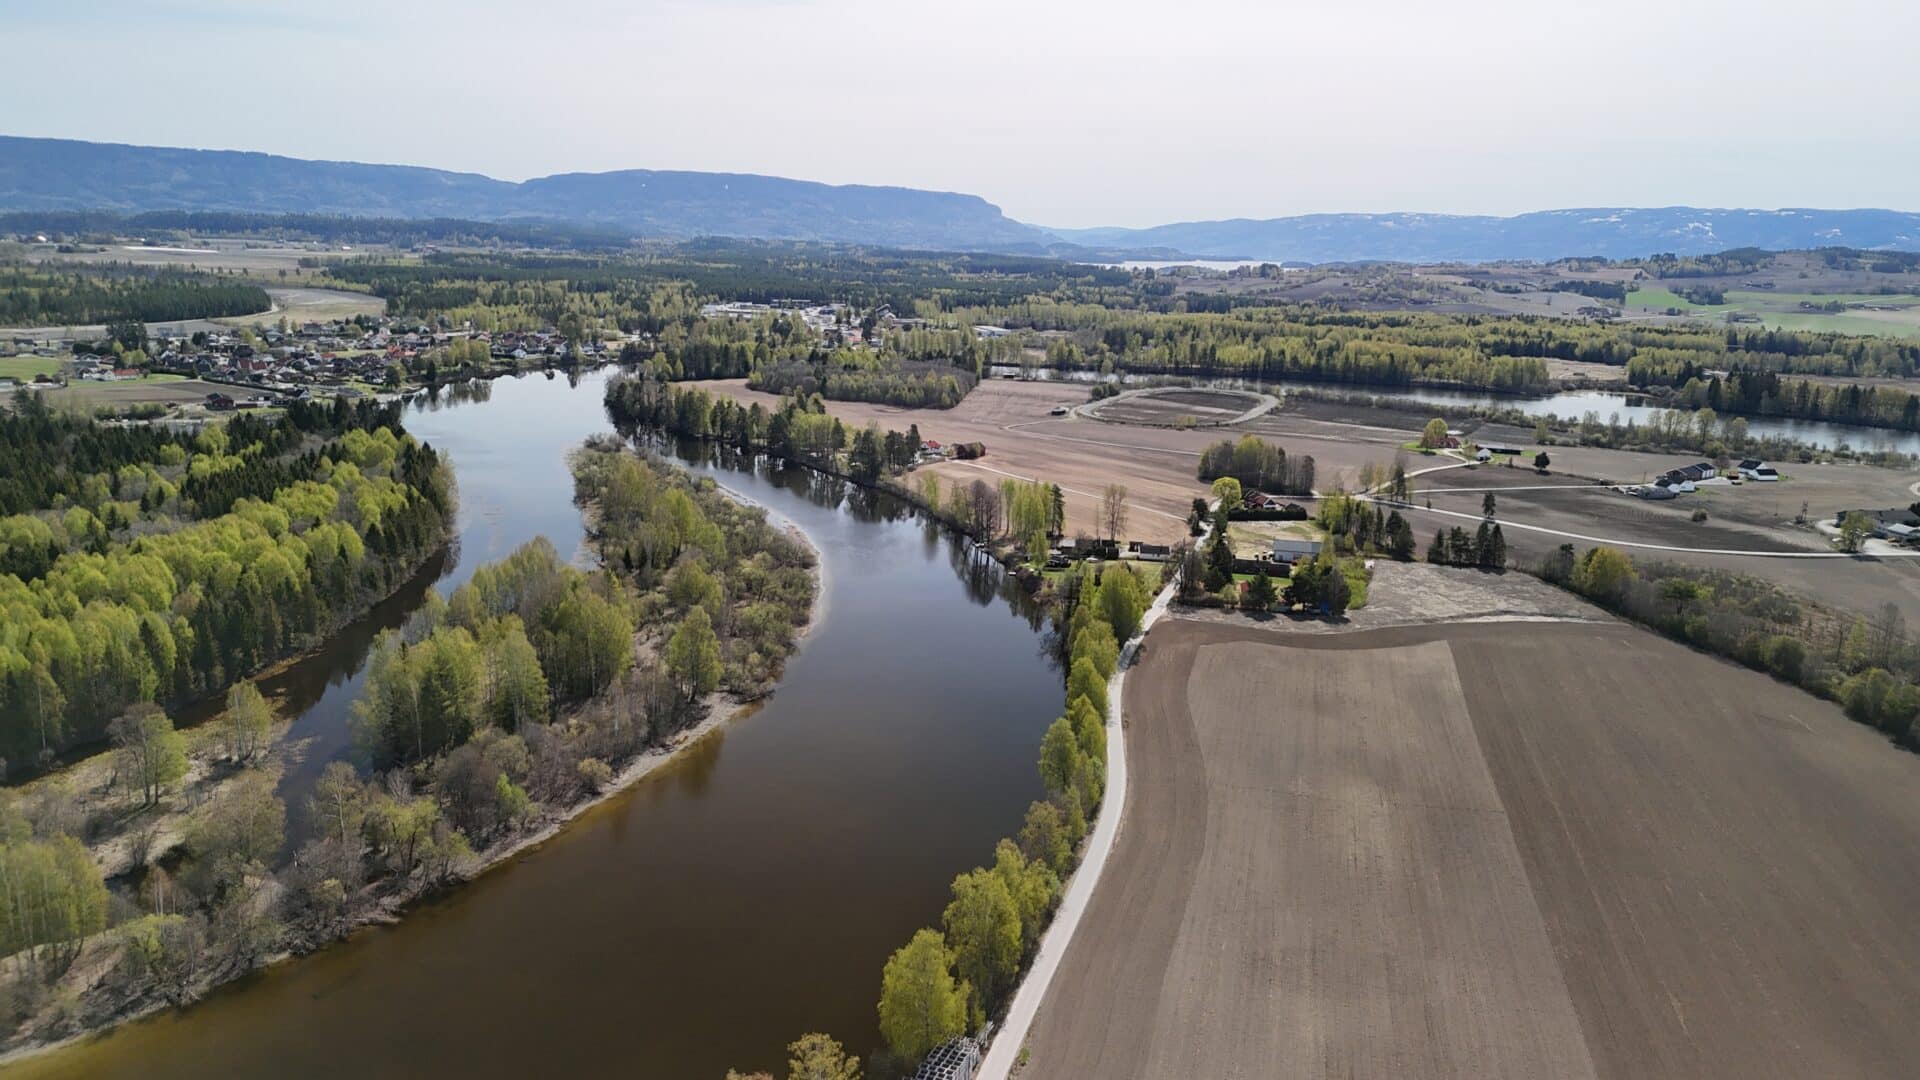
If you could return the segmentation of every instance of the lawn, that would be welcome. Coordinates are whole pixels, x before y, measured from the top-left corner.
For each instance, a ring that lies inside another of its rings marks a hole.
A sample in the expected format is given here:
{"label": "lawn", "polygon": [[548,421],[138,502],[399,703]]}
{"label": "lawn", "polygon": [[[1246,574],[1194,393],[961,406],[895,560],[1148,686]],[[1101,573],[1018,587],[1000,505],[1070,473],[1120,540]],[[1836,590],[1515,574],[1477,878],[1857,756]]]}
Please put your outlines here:
{"label": "lawn", "polygon": [[1269,549],[1275,539],[1325,540],[1325,532],[1310,520],[1297,521],[1237,521],[1228,523],[1228,538],[1236,552],[1244,556],[1250,551]]}
{"label": "lawn", "polygon": [[[1168,564],[1144,560],[1126,559],[1118,564],[1131,568],[1141,579],[1150,595],[1158,592],[1166,579],[1166,569]],[[1041,571],[1041,577],[1051,585],[1057,585],[1069,575],[1078,573],[1078,564],[1065,569],[1047,569]],[[1114,565],[1110,562],[1105,565]]]}
{"label": "lawn", "polygon": [[[1349,611],[1364,607],[1367,602],[1370,574],[1362,558],[1350,557],[1341,560],[1342,572],[1350,586]],[[1288,578],[1273,575],[1272,579],[1277,593],[1284,594]],[[1247,584],[1255,580],[1256,574],[1237,573],[1233,576],[1236,583]]]}

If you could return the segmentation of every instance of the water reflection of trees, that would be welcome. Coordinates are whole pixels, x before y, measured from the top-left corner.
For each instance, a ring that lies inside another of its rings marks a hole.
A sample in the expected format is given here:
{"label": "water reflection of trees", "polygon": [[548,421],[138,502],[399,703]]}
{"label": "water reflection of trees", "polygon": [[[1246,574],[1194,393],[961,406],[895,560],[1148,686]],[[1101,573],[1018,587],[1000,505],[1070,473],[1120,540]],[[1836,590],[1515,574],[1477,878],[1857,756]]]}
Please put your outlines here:
{"label": "water reflection of trees", "polygon": [[[917,507],[897,497],[800,464],[704,440],[666,435],[646,428],[625,433],[642,450],[658,453],[689,465],[747,473],[766,484],[828,510],[839,509],[863,524],[889,525],[918,522],[924,554],[932,559],[944,544],[947,560],[971,602],[984,608],[1000,600],[1035,633],[1046,633],[1050,624],[1047,607],[1036,601],[1019,579],[1007,571],[981,547],[921,512]],[[1051,662],[1055,651],[1050,645],[1045,651]]]}
{"label": "water reflection of trees", "polygon": [[429,386],[417,393],[409,400],[415,411],[433,413],[452,406],[473,403],[484,403],[491,400],[494,388],[492,379],[471,379]]}

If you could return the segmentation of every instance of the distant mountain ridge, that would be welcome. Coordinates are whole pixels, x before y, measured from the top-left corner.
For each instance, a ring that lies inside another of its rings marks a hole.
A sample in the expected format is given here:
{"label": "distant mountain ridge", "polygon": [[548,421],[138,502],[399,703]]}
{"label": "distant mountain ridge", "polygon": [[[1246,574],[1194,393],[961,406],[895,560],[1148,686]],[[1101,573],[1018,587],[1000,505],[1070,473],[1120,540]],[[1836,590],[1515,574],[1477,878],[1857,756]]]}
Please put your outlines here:
{"label": "distant mountain ridge", "polygon": [[0,211],[215,211],[568,224],[671,239],[713,236],[1050,255],[1087,261],[1216,257],[1298,262],[1547,260],[1582,255],[1627,258],[1663,252],[1695,256],[1744,246],[1781,250],[1829,246],[1920,251],[1920,214],[1886,210],[1631,208],[1550,210],[1507,217],[1416,213],[1340,214],[1186,222],[1143,228],[1046,229],[1012,220],[980,196],[886,186],[836,185],[748,174],[642,170],[558,174],[516,183],[480,175],[413,166],[313,161],[254,152],[178,149],[0,135]]}
{"label": "distant mountain ridge", "polygon": [[1105,248],[1160,247],[1202,256],[1323,263],[1372,260],[1417,262],[1523,260],[1548,260],[1576,256],[1634,258],[1663,252],[1696,256],[1748,246],[1783,251],[1839,245],[1864,249],[1920,249],[1920,213],[1872,209],[1834,210],[1796,208],[1771,210],[1668,208],[1598,208],[1551,210],[1506,217],[1410,213],[1304,215],[1263,220],[1241,219],[1180,223],[1144,228],[1051,229],[1053,234],[1068,242]]}
{"label": "distant mountain ridge", "polygon": [[409,166],[313,161],[252,152],[178,149],[0,136],[0,210],[33,211],[88,210],[218,210],[497,221],[540,220],[618,227],[638,235],[680,238],[708,235],[974,250],[1040,250],[1053,241],[1041,230],[1013,221],[979,196],[892,187],[826,184],[755,175],[651,170],[563,174],[514,183],[480,175]]}

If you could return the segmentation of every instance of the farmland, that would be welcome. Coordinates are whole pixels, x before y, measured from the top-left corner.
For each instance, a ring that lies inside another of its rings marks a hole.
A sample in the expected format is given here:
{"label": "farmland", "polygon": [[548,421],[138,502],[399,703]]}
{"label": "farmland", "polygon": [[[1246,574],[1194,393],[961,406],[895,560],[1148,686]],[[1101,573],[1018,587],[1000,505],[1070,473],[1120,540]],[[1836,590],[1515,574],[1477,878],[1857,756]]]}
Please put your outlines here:
{"label": "farmland", "polygon": [[[1920,337],[1920,297],[1846,293],[1785,293],[1766,290],[1726,289],[1724,304],[1697,304],[1667,288],[1641,288],[1628,295],[1626,309],[1629,313],[1660,313],[1676,310],[1686,315],[1717,318],[1730,315],[1750,318],[1771,329],[1907,337]],[[1817,310],[1828,303],[1844,305],[1841,311]]]}
{"label": "farmland", "polygon": [[1541,622],[1409,627],[1350,633],[1280,633],[1248,625],[1176,620],[1156,629],[1130,682],[1124,717],[1135,775],[1114,856],[1029,1037],[1029,1076],[1898,1076],[1920,1053],[1920,1034],[1904,1015],[1920,984],[1906,958],[1920,949],[1920,929],[1904,912],[1920,883],[1920,809],[1908,796],[1920,764],[1801,692],[1619,625]]}
{"label": "farmland", "polygon": [[0,357],[0,379],[9,379],[23,383],[32,381],[37,375],[55,375],[59,369],[59,360],[50,357],[26,355]]}

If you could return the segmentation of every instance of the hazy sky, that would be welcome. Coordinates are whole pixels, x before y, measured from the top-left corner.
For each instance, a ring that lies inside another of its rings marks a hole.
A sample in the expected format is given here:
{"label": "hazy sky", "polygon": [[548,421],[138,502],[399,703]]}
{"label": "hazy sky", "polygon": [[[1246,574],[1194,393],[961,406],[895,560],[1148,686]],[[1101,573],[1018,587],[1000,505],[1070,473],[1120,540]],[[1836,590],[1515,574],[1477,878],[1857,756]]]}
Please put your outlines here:
{"label": "hazy sky", "polygon": [[311,0],[0,0],[8,71],[0,81],[0,133],[265,151],[296,156],[431,165],[509,178],[634,167],[758,172],[833,182],[885,183],[978,193],[1020,220],[1064,227],[1336,211],[1411,210],[1496,213],[1592,204],[1920,208],[1920,4],[1896,0],[1556,3],[1551,0],[1192,0],[1146,3],[1129,0],[540,0]]}

